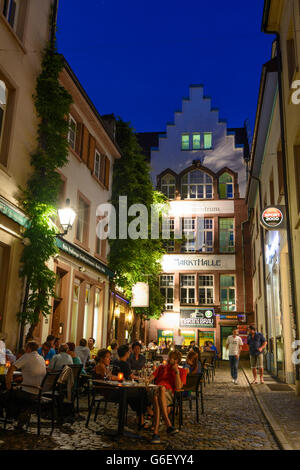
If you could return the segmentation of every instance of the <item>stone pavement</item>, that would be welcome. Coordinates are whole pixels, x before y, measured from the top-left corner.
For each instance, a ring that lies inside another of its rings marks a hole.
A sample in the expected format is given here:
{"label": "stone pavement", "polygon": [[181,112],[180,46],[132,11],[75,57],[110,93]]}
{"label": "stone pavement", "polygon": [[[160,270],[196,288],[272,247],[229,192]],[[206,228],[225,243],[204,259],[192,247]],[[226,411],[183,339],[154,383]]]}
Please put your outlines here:
{"label": "stone pavement", "polygon": [[[153,446],[149,442],[151,434],[148,430],[141,432],[142,439],[133,439],[123,438],[119,441],[112,442],[108,437],[99,436],[94,432],[104,427],[117,428],[117,407],[113,404],[109,404],[106,415],[99,414],[95,424],[92,415],[89,428],[85,429],[85,420],[87,412],[87,402],[85,398],[81,399],[81,405],[80,414],[83,420],[78,420],[72,425],[65,424],[60,430],[56,428],[52,436],[49,436],[49,428],[43,426],[41,438],[36,437],[36,428],[32,427],[28,433],[17,434],[11,427],[6,431],[0,430],[0,450],[9,449],[24,449],[47,450],[55,449],[82,450],[94,449],[117,450],[197,450],[275,450],[279,447],[261,410],[251,390],[244,374],[240,370],[239,385],[234,385],[231,381],[229,371],[229,363],[224,363],[217,369],[214,383],[207,384],[204,390],[204,400],[205,414],[201,415],[199,425],[195,419],[195,410],[189,411],[188,403],[184,403],[183,426],[181,432],[171,437],[166,436],[165,425],[161,425],[161,436],[162,444]],[[134,414],[129,410],[128,417],[128,428],[137,432]]]}
{"label": "stone pavement", "polygon": [[[257,399],[265,415],[269,421],[283,449],[288,450],[300,450],[300,398],[295,395],[295,387],[292,385],[288,386],[276,381],[271,375],[266,372],[264,374],[264,384],[251,385]],[[253,379],[252,374],[248,364],[242,364],[245,373],[250,383]],[[269,385],[273,388],[282,388],[287,390],[271,390]]]}

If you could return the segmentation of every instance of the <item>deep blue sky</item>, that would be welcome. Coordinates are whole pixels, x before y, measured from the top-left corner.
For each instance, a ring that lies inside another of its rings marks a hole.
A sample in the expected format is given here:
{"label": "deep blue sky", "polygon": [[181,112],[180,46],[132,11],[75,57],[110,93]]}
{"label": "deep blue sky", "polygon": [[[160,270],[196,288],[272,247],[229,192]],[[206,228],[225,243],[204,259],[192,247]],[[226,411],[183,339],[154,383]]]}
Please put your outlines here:
{"label": "deep blue sky", "polygon": [[220,109],[220,118],[227,119],[229,127],[242,127],[245,118],[249,118],[253,130],[262,63],[270,59],[272,37],[261,33],[263,0],[93,0],[87,3],[82,0],[60,0],[58,16],[58,48],[65,56],[88,94],[101,114],[113,113],[130,122],[137,131],[165,131],[166,121],[172,121],[174,111],[181,109],[181,99],[189,94],[189,84],[205,84],[205,95],[212,96],[212,106]]}

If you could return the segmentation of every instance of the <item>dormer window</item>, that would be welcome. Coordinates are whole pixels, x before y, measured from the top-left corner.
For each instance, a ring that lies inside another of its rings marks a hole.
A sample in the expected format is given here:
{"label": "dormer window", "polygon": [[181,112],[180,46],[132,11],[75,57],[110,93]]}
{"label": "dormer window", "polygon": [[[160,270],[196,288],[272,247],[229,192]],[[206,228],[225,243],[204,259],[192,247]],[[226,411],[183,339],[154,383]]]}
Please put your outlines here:
{"label": "dormer window", "polygon": [[233,176],[228,173],[224,173],[220,176],[219,181],[219,195],[220,199],[231,199],[234,197],[233,184]]}
{"label": "dormer window", "polygon": [[169,199],[173,199],[175,198],[175,194],[176,182],[175,178],[173,175],[167,174],[161,178],[161,192]]}
{"label": "dormer window", "polygon": [[181,186],[181,194],[184,199],[212,199],[213,195],[213,182],[212,177],[202,171],[198,170],[193,170],[186,174],[182,177]]}

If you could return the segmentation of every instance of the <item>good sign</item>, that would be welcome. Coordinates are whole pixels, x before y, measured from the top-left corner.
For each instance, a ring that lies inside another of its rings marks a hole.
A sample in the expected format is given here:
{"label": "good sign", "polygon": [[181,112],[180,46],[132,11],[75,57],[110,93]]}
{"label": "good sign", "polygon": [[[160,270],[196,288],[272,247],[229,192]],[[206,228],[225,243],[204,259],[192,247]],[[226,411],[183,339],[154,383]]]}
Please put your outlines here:
{"label": "good sign", "polygon": [[277,230],[281,228],[283,228],[284,222],[284,208],[277,206],[273,207],[268,207],[263,210],[261,216],[261,222],[263,226],[269,230]]}

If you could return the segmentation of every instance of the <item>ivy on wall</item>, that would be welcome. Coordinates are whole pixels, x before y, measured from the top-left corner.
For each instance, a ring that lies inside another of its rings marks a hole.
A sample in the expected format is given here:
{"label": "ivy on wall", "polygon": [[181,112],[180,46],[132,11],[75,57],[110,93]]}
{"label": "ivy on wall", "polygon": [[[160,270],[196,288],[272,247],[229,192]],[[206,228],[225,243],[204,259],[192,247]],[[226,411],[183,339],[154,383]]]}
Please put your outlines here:
{"label": "ivy on wall", "polygon": [[18,319],[23,325],[28,324],[30,325],[26,340],[30,339],[41,315],[46,316],[51,313],[50,298],[55,295],[54,291],[56,278],[54,272],[49,269],[47,262],[57,251],[55,236],[58,231],[54,223],[56,215],[56,206],[61,183],[60,174],[56,171],[67,163],[68,149],[67,135],[68,131],[68,115],[72,97],[59,82],[59,75],[64,65],[62,56],[57,53],[55,45],[51,44],[46,47],[43,55],[41,72],[37,79],[34,100],[37,116],[39,120],[37,136],[37,148],[31,155],[31,162],[32,172],[27,182],[26,188],[22,190],[22,203],[30,222],[24,233],[24,248],[21,259],[22,266],[20,273],[21,277],[26,279],[28,296],[22,312],[18,313]]}

